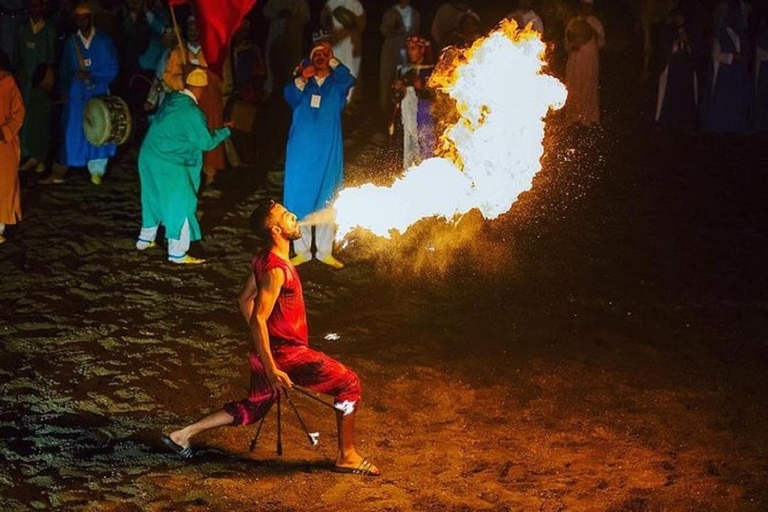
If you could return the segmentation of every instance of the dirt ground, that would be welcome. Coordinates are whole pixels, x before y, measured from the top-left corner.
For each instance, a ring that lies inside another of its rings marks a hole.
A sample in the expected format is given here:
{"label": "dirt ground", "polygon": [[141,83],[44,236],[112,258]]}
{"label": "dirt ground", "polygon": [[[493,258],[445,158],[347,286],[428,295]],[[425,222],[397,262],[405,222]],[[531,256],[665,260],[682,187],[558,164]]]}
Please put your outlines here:
{"label": "dirt ground", "polygon": [[[63,186],[24,190],[24,220],[0,249],[0,362],[0,510],[315,510],[768,511],[768,394],[764,379],[768,360],[767,221],[763,195],[768,181],[768,143],[760,138],[722,139],[680,137],[644,131],[640,122],[618,126],[609,118],[604,129],[590,132],[550,129],[545,168],[509,214],[489,223],[470,215],[453,228],[426,221],[406,236],[384,243],[358,233],[339,254],[349,266],[337,273],[315,262],[300,267],[309,311],[311,344],[352,366],[363,379],[364,403],[358,418],[360,451],[384,470],[379,479],[338,475],[328,471],[335,452],[334,418],[325,408],[300,396],[293,397],[310,428],[321,432],[320,446],[310,448],[296,419],[286,410],[283,435],[285,455],[275,456],[275,412],[271,412],[255,452],[247,451],[256,428],[227,428],[199,436],[192,461],[176,459],[159,441],[159,435],[246,393],[248,336],[235,302],[258,242],[247,230],[247,216],[261,198],[280,195],[280,161],[265,169],[231,171],[203,194],[200,207],[205,240],[192,251],[209,259],[202,267],[182,268],[166,263],[162,246],[141,254],[133,248],[141,216],[134,152],[125,152],[99,188],[77,173]],[[351,183],[380,179],[392,156],[351,123],[347,172]]]}

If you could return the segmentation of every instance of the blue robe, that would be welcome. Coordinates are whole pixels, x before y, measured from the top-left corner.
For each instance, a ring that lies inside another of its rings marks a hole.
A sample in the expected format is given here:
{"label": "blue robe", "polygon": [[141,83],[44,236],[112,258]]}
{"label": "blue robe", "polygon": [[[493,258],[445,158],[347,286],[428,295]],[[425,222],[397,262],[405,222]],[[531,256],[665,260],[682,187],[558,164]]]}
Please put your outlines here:
{"label": "blue robe", "polygon": [[[344,64],[339,63],[320,87],[313,76],[301,91],[293,81],[284,87],[284,97],[293,111],[292,122],[287,143],[284,194],[284,206],[295,214],[300,219],[327,206],[343,183],[343,156],[342,113],[345,107],[348,92],[356,81]],[[313,98],[319,96],[319,109],[312,106]]]}
{"label": "blue robe", "polygon": [[[734,58],[732,63],[717,62],[713,59],[712,63],[713,67],[709,82],[705,90],[709,100],[704,123],[706,131],[713,133],[740,133],[746,131],[747,116],[751,99],[752,91],[746,62]],[[743,31],[737,23],[733,22],[724,24],[715,34],[715,39],[720,47],[720,52],[724,54],[747,55],[747,39]],[[740,49],[737,49],[733,41],[726,31],[726,27],[730,28],[739,36]]]}
{"label": "blue robe", "polygon": [[[96,147],[89,143],[83,131],[83,113],[85,105],[90,98],[109,94],[109,84],[116,78],[119,68],[116,50],[110,37],[103,33],[96,31],[89,49],[85,48],[76,33],[68,37],[64,44],[60,75],[63,90],[67,100],[62,117],[62,125],[65,140],[61,163],[68,166],[81,167],[87,165],[88,161],[109,158],[115,154],[116,146],[112,144]],[[91,73],[89,83],[75,78],[75,73],[80,70],[75,44],[79,46],[85,65],[85,69]]]}

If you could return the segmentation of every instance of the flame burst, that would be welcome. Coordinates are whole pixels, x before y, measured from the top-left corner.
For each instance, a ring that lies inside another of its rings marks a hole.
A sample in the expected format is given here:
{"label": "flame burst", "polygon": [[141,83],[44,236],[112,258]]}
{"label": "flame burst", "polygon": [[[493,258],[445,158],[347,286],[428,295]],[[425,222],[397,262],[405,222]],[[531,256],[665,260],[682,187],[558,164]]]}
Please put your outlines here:
{"label": "flame burst", "polygon": [[529,190],[534,175],[541,169],[540,160],[543,154],[544,118],[549,110],[562,108],[567,94],[564,85],[555,78],[543,73],[545,46],[538,33],[529,29],[518,31],[515,21],[504,21],[494,32],[479,40],[469,49],[444,52],[430,80],[430,85],[449,95],[455,102],[460,119],[442,133],[437,156],[409,169],[389,187],[366,185],[342,190],[333,206],[336,211],[337,237],[339,241],[358,226],[388,239],[394,230],[403,234],[413,222],[435,216],[451,221],[477,207],[486,219],[492,219],[509,210],[521,192]]}

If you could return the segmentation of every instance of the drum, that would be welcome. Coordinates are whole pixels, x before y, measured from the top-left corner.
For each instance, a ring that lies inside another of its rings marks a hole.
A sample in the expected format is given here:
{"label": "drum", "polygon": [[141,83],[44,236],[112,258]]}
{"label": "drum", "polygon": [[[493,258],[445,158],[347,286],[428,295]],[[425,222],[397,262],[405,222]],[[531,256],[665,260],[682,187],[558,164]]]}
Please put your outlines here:
{"label": "drum", "polygon": [[121,145],[129,139],[132,129],[132,119],[128,105],[123,99],[117,96],[98,96],[90,99],[86,104],[83,115],[83,128],[86,137],[90,143],[96,146],[101,146],[107,144],[114,144]]}

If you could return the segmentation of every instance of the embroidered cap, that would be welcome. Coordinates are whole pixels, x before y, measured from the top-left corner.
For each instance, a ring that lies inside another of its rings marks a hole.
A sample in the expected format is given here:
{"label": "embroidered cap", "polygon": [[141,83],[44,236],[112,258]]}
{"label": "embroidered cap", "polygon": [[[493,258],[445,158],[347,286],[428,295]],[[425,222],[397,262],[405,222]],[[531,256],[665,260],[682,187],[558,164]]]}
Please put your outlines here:
{"label": "embroidered cap", "polygon": [[331,36],[329,31],[323,29],[319,29],[312,32],[312,39],[313,45],[317,45],[320,41],[331,41]]}

